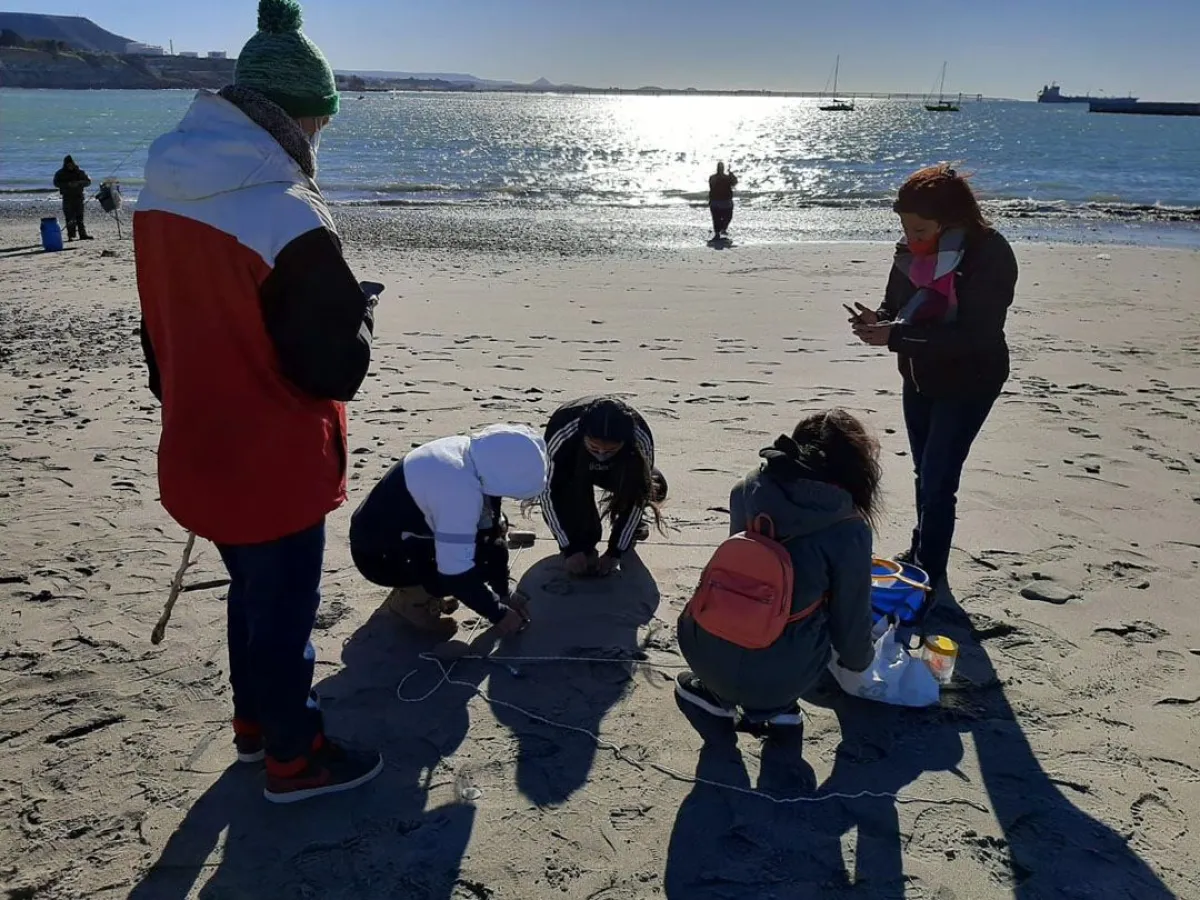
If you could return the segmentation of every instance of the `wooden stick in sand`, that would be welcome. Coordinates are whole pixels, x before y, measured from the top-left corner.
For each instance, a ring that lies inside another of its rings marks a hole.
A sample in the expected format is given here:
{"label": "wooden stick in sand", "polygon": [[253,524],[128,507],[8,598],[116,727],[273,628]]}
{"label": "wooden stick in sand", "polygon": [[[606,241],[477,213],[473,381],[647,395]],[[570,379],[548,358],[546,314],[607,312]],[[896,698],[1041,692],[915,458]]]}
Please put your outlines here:
{"label": "wooden stick in sand", "polygon": [[195,534],[189,531],[180,565],[172,581],[168,597],[161,615],[152,632],[151,641],[153,645],[158,645],[164,640],[165,630],[172,614],[173,608],[182,590],[185,573],[191,564],[191,555],[195,541]]}

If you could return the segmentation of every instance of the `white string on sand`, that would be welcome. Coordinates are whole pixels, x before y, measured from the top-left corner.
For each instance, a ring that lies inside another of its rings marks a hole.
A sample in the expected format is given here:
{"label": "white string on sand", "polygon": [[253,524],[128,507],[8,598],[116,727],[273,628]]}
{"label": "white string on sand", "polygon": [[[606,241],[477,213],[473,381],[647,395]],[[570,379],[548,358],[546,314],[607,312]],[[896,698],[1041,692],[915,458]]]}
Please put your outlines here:
{"label": "white string on sand", "polygon": [[[638,761],[625,754],[621,747],[582,727],[555,721],[511,703],[495,698],[475,684],[452,678],[451,673],[458,662],[471,660],[505,663],[603,663],[641,666],[665,671],[685,669],[684,665],[655,663],[643,660],[605,657],[501,657],[475,654],[458,657],[447,667],[442,660],[432,653],[421,653],[418,659],[434,662],[442,674],[436,685],[422,696],[414,698],[405,697],[402,692],[405,685],[420,670],[416,667],[404,677],[396,688],[397,700],[408,705],[427,701],[445,685],[467,688],[493,706],[515,711],[538,723],[586,736],[601,749],[611,751],[616,758],[642,771],[648,767],[674,780],[685,783],[708,786],[758,798],[779,805],[823,802],[833,800],[852,801],[862,799],[888,800],[900,804],[922,804],[940,806],[964,805],[985,813],[990,811],[981,804],[965,798],[949,798],[933,799],[888,792],[863,791],[855,793],[832,792],[818,795],[779,798],[759,790],[685,774],[653,761]],[[479,620],[472,632],[472,637],[481,624]]]}

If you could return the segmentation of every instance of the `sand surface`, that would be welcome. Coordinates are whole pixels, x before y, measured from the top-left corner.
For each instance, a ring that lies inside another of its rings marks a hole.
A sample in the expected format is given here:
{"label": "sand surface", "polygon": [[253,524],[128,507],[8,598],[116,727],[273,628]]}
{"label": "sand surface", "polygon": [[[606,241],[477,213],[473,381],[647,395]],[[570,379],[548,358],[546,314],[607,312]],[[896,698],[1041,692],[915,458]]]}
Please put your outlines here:
{"label": "sand surface", "polygon": [[[184,540],[156,501],[157,410],[140,363],[132,247],[108,237],[55,256],[0,251],[0,898],[390,898],[476,900],[696,898],[1200,898],[1200,617],[1196,615],[1200,549],[1199,253],[1019,244],[1022,280],[1010,324],[1015,373],[968,465],[951,574],[958,599],[937,625],[963,643],[965,685],[932,711],[900,711],[821,692],[811,698],[803,747],[772,747],[688,720],[673,698],[674,622],[724,525],[728,490],[767,442],[806,412],[837,404],[864,414],[884,444],[888,514],[878,549],[894,553],[911,524],[911,482],[893,359],[850,340],[840,303],[880,298],[891,251],[885,244],[826,244],[580,258],[348,249],[359,276],[385,282],[371,376],[351,411],[352,503],[332,517],[318,642],[318,687],[332,732],[384,749],[388,769],[368,790],[297,807],[275,808],[260,798],[262,772],[232,763],[221,588],[185,593],[161,647],[148,641]],[[604,662],[459,662],[449,684],[419,704],[399,701],[435,689],[440,674],[350,565],[345,538],[349,511],[379,474],[414,444],[499,420],[541,424],[562,399],[602,390],[627,392],[651,421],[671,490],[669,536],[654,536],[618,578],[602,584],[567,581],[539,520],[540,541],[517,561],[537,621],[530,631],[499,649],[504,656],[600,657]],[[214,549],[201,543],[192,585],[224,576]],[[0,224],[0,248],[30,244],[28,223]],[[1021,596],[1030,584],[1069,601],[1058,605]],[[867,791],[889,796],[816,799]]]}

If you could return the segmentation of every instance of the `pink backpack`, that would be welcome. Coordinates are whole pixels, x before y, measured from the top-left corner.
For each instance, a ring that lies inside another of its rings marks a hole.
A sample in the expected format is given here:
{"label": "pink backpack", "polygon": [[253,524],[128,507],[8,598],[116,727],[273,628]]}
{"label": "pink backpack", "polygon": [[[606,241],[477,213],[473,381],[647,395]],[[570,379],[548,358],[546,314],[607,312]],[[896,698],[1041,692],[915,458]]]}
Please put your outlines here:
{"label": "pink backpack", "polygon": [[716,550],[702,574],[697,588],[682,614],[690,616],[704,631],[746,649],[763,649],[775,644],[788,625],[809,617],[826,602],[827,597],[822,597],[799,613],[791,614],[794,580],[792,560],[786,546],[776,539],[774,525],[769,516],[759,515],[744,532],[729,537]]}

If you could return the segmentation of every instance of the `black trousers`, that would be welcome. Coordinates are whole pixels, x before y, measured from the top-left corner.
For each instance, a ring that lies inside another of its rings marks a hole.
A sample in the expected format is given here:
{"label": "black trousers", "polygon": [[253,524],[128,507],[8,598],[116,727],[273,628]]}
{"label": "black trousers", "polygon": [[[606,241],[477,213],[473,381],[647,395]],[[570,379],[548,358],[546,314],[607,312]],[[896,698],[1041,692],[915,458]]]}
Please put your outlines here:
{"label": "black trousers", "polygon": [[916,476],[917,526],[913,533],[911,550],[917,563],[929,574],[932,583],[936,585],[946,577],[956,520],[956,503],[962,472],[974,441],[988,418],[997,396],[989,393],[973,397],[938,399],[929,399],[906,382],[903,393],[903,409]]}
{"label": "black trousers", "polygon": [[733,217],[734,209],[732,203],[727,206],[721,205],[712,205],[710,208],[713,224],[714,234],[720,235],[726,232],[730,225]]}
{"label": "black trousers", "polygon": [[[400,542],[396,549],[382,552],[365,550],[351,545],[352,558],[361,575],[372,583],[388,588],[422,586],[434,597],[444,597],[451,593],[446,587],[437,568],[434,541],[430,538],[410,537]],[[509,552],[506,541],[497,528],[477,534],[475,564],[485,582],[501,597],[509,596]]]}
{"label": "black trousers", "polygon": [[81,237],[86,236],[86,230],[84,224],[84,210],[85,202],[81,192],[78,196],[72,195],[62,195],[63,211],[69,238],[75,238],[77,234]]}
{"label": "black trousers", "polygon": [[[556,497],[555,509],[561,526],[570,539],[573,546],[583,546],[593,550],[600,542],[603,535],[603,527],[594,491],[596,487],[611,493],[616,486],[617,473],[614,468],[606,472],[595,473],[591,479],[573,479],[565,488],[564,492]],[[662,473],[655,467],[652,471],[652,488],[654,501],[660,503],[667,498],[668,484]],[[614,533],[619,533],[627,521],[627,517],[622,517],[613,526]]]}

